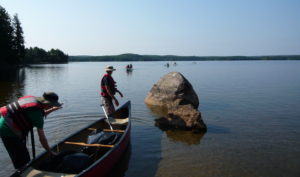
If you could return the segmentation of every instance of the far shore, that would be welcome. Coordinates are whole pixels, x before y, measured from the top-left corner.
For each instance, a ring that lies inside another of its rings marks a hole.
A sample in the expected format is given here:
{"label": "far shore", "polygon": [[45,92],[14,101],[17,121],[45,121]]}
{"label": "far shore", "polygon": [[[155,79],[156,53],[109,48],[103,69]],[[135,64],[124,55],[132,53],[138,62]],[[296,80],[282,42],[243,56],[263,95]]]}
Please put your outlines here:
{"label": "far shore", "polygon": [[54,63],[46,62],[32,63],[17,65],[10,65],[3,63],[0,64],[0,70],[3,71],[13,70],[26,67],[30,67],[35,64],[66,64],[69,62],[121,62],[148,61],[163,61],[167,62],[184,61],[249,61],[254,60],[252,61],[280,60],[300,60],[300,55],[288,55],[266,56],[187,56],[165,55],[149,55],[127,54],[122,54],[120,55],[93,56],[84,55],[78,56],[68,56],[68,62],[52,62]]}
{"label": "far shore", "polygon": [[187,56],[165,55],[148,55],[128,54],[120,54],[122,55],[118,55],[96,56],[86,56],[88,55],[80,56],[69,56],[69,62],[79,62],[104,61],[233,61],[254,60],[300,60],[300,55],[288,55],[266,56]]}

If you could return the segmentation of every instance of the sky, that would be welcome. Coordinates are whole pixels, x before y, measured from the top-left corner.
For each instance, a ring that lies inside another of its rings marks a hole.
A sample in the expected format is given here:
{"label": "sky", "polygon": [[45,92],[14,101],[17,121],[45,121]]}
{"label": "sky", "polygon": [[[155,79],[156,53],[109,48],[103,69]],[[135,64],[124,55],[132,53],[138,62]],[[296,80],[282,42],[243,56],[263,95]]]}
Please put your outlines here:
{"label": "sky", "polygon": [[24,33],[25,47],[39,47],[46,50],[59,49],[69,55],[117,55],[127,53],[146,55],[168,55],[191,56],[236,56],[287,55],[300,55],[300,0],[0,0],[0,4],[11,16],[18,14]]}

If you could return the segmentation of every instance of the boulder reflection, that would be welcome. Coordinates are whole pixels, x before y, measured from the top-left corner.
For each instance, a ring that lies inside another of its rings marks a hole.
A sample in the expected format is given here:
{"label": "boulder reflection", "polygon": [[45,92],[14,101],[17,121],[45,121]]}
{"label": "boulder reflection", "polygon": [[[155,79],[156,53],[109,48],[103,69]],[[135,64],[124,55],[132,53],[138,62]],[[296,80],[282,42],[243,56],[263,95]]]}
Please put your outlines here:
{"label": "boulder reflection", "polygon": [[193,133],[192,131],[176,130],[167,130],[165,131],[168,138],[174,141],[181,142],[190,145],[195,145],[200,144],[200,141],[202,137],[203,137],[205,133]]}
{"label": "boulder reflection", "polygon": [[165,117],[166,116],[168,111],[167,108],[163,107],[154,106],[150,106],[146,104],[147,106],[154,115],[159,116],[159,118],[156,118],[155,121],[155,126],[156,126],[166,133],[167,137],[173,141],[181,142],[190,145],[195,145],[200,144],[200,141],[203,136],[204,136],[205,132],[198,132],[196,133],[192,131],[186,130],[182,130],[176,129],[173,127],[166,126],[160,122],[158,121],[161,121],[161,117]]}

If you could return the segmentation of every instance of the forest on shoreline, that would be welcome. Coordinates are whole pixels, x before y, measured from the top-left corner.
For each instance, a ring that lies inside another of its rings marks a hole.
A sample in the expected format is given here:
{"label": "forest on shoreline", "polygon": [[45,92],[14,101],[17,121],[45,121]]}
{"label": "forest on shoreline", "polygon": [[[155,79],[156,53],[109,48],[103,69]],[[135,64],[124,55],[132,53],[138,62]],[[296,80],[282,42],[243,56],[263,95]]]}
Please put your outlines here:
{"label": "forest on shoreline", "polygon": [[96,56],[69,56],[69,62],[85,62],[106,61],[230,61],[249,60],[300,60],[300,55],[290,55],[268,56],[187,56],[165,55],[149,55],[127,54],[120,54],[122,55],[118,55]]}
{"label": "forest on shoreline", "polygon": [[29,64],[46,63],[68,63],[68,56],[58,49],[52,49],[46,52],[44,49],[36,47],[25,48],[25,40],[23,35],[23,31],[21,23],[17,14],[15,14],[12,19],[6,10],[0,4],[0,66],[3,70],[3,68],[18,68]]}

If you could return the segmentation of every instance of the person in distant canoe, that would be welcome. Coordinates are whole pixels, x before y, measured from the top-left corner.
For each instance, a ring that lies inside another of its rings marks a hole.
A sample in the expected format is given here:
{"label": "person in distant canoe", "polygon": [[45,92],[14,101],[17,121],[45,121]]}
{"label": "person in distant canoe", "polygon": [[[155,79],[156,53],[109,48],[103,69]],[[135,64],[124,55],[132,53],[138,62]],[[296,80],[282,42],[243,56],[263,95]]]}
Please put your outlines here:
{"label": "person in distant canoe", "polygon": [[128,64],[127,66],[126,64],[126,69],[132,69],[132,64]]}
{"label": "person in distant canoe", "polygon": [[61,108],[62,104],[58,102],[58,95],[53,92],[45,92],[42,97],[28,96],[24,96],[20,98],[16,101],[0,108],[0,135],[4,145],[12,161],[15,168],[18,169],[27,164],[30,160],[30,156],[28,150],[26,146],[26,137],[28,136],[28,132],[33,130],[33,127],[37,127],[37,131],[39,138],[40,142],[46,151],[55,156],[55,153],[51,151],[46,137],[43,129],[44,123],[44,118],[50,113]]}
{"label": "person in distant canoe", "polygon": [[112,67],[114,66],[108,66],[105,68],[106,74],[102,77],[101,82],[101,94],[102,104],[103,104],[107,114],[111,114],[111,113],[115,112],[115,108],[113,102],[114,100],[115,105],[118,106],[119,104],[119,103],[115,96],[115,93],[119,93],[120,96],[123,97],[123,95],[117,88],[116,83],[112,77],[111,74],[112,76],[113,71],[117,70]]}

